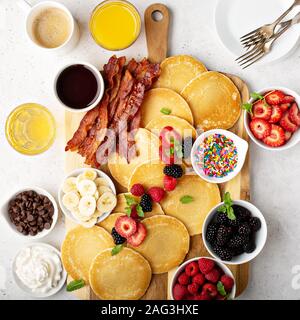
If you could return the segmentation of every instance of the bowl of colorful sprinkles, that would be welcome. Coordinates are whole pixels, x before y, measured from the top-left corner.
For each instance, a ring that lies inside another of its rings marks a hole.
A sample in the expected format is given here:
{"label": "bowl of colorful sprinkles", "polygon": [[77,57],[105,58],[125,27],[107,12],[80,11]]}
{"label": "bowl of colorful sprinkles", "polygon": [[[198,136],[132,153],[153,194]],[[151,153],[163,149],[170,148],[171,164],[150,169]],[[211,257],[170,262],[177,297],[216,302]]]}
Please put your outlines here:
{"label": "bowl of colorful sprinkles", "polygon": [[219,129],[210,130],[201,134],[194,143],[191,153],[192,165],[195,172],[203,179],[212,183],[223,183],[228,181],[235,177],[239,173],[243,166],[246,156],[248,148],[248,143],[230,131]]}

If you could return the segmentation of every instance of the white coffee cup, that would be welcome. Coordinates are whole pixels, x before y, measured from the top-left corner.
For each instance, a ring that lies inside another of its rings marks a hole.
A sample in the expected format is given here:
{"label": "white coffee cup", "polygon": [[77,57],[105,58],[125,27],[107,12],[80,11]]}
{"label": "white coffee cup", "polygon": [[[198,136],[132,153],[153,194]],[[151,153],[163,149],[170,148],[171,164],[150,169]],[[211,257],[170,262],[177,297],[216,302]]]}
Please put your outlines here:
{"label": "white coffee cup", "polygon": [[[37,4],[31,7],[28,2],[24,0],[20,0],[23,7],[27,7],[28,11],[26,19],[26,33],[31,42],[36,46],[41,49],[45,51],[60,53],[66,53],[72,50],[76,45],[80,37],[79,28],[74,18],[69,10],[63,5],[54,1],[44,1]],[[33,34],[33,24],[37,16],[43,11],[49,8],[56,8],[60,9],[65,12],[69,19],[70,27],[70,33],[66,41],[61,45],[57,47],[51,48],[47,48],[38,43]]]}

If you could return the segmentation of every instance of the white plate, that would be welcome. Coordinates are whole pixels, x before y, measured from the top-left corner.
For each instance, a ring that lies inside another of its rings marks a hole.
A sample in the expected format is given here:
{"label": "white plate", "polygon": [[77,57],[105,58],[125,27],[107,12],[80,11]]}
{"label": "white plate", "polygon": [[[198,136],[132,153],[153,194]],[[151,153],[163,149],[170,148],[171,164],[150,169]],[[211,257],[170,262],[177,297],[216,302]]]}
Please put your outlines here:
{"label": "white plate", "polygon": [[[277,19],[293,2],[293,0],[218,0],[215,12],[215,23],[217,32],[220,39],[223,44],[233,55],[238,56],[245,52],[240,42],[240,37],[265,24],[271,23]],[[258,63],[267,63],[272,62],[284,57],[294,49],[298,43],[300,32],[300,24],[293,26],[280,37],[274,44],[271,52],[261,59]],[[293,17],[297,12],[293,10],[286,19]]]}

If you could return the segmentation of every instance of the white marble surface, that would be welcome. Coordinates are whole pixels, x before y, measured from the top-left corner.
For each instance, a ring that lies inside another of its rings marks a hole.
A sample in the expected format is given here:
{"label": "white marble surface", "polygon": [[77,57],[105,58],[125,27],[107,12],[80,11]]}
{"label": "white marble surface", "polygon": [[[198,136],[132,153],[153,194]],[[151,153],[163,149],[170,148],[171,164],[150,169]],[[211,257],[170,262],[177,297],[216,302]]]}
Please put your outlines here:
{"label": "white marble surface", "polygon": [[[45,188],[55,196],[64,173],[64,142],[63,135],[64,113],[54,96],[52,88],[54,74],[59,67],[70,61],[85,60],[94,64],[100,68],[111,54],[98,47],[89,36],[87,24],[90,12],[100,0],[66,0],[60,1],[69,7],[79,23],[81,31],[81,39],[76,49],[66,56],[48,55],[32,47],[25,35],[24,26],[25,13],[17,4],[18,0],[0,0],[0,166],[1,170],[0,181],[0,204],[15,189],[25,185],[35,185]],[[251,272],[248,287],[242,296],[243,299],[300,299],[300,282],[296,274],[300,272],[300,252],[299,248],[300,238],[300,211],[297,198],[300,185],[300,145],[288,151],[277,153],[268,152],[251,145],[251,166],[252,200],[263,212],[267,221],[269,234],[266,247],[251,265]],[[266,86],[277,85],[286,86],[300,92],[299,74],[300,54],[298,49],[290,58],[272,65],[258,66],[243,72],[234,62],[234,57],[224,49],[216,34],[213,23],[215,0],[160,0],[168,5],[172,13],[169,50],[170,55],[185,53],[193,55],[203,61],[208,68],[237,74],[247,81],[252,91]],[[56,140],[52,148],[43,155],[35,157],[25,157],[12,150],[5,139],[4,129],[6,117],[14,107],[25,102],[38,102],[48,107],[56,117],[58,131]],[[0,299],[31,299],[20,291],[13,282],[10,268],[13,257],[25,241],[16,238],[0,220]],[[119,53],[131,57],[141,58],[146,55],[146,44],[143,30],[137,42],[130,48]],[[45,241],[58,247],[64,235],[64,230],[61,219],[54,231]],[[149,0],[133,0],[141,13],[153,1]],[[71,299],[72,296],[61,290],[53,299]],[[39,1],[31,0],[33,4]]]}

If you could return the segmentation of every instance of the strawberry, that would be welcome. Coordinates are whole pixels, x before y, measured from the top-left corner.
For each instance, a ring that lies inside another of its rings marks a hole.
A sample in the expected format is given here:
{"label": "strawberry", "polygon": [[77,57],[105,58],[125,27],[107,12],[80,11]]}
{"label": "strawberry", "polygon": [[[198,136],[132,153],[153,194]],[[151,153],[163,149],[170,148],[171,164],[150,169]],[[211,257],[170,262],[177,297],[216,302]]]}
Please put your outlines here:
{"label": "strawberry", "polygon": [[175,178],[168,176],[165,175],[164,178],[163,182],[164,184],[164,189],[167,191],[172,191],[176,188],[177,182],[176,178]]}
{"label": "strawberry", "polygon": [[192,279],[192,282],[196,283],[201,286],[202,285],[205,283],[205,276],[201,273],[196,274]]}
{"label": "strawberry", "polygon": [[190,294],[191,293],[193,295],[197,294],[198,293],[199,285],[196,283],[191,283],[193,284],[189,284],[187,287],[187,288]]}
{"label": "strawberry", "polygon": [[282,99],[281,103],[284,104],[289,104],[294,102],[295,100],[295,98],[293,96],[287,95]]}
{"label": "strawberry", "polygon": [[215,262],[212,260],[210,259],[202,258],[198,260],[198,263],[200,271],[204,274],[205,274],[209,272],[215,267]]}
{"label": "strawberry", "polygon": [[289,117],[289,111],[286,111],[280,121],[280,123],[281,127],[285,130],[293,133],[294,132],[298,129],[298,126],[291,121]]}
{"label": "strawberry", "polygon": [[287,111],[290,107],[290,104],[288,103],[282,103],[284,104],[280,104],[279,106],[283,112]]}
{"label": "strawberry", "polygon": [[165,194],[165,193],[164,189],[163,189],[159,187],[151,187],[148,191],[148,193],[151,197],[154,202],[159,202],[164,198]]}
{"label": "strawberry", "polygon": [[187,287],[180,284],[176,284],[173,289],[173,295],[175,300],[183,300],[187,295],[188,297],[189,291],[187,289]]}
{"label": "strawberry", "polygon": [[143,223],[139,222],[137,224],[137,230],[134,234],[127,238],[127,242],[134,247],[138,247],[144,240],[145,239],[147,234],[147,230]]}
{"label": "strawberry", "polygon": [[285,136],[284,131],[280,126],[271,124],[273,125],[271,127],[271,131],[270,135],[264,138],[263,141],[265,144],[271,147],[277,147],[281,146],[285,144]]}
{"label": "strawberry", "polygon": [[250,123],[250,128],[253,134],[256,138],[261,140],[271,134],[271,124],[266,121],[267,120],[261,119],[253,119]]}
{"label": "strawberry", "polygon": [[143,188],[142,184],[136,183],[138,184],[134,184],[131,188],[130,191],[132,195],[140,197],[141,196],[145,193],[144,186]]}
{"label": "strawberry", "polygon": [[199,273],[199,267],[197,263],[198,262],[192,261],[194,262],[190,262],[185,268],[185,272],[187,275],[192,277]]}
{"label": "strawberry", "polygon": [[184,272],[182,273],[181,273],[177,280],[179,284],[184,285],[188,285],[190,282],[190,277]]}
{"label": "strawberry", "polygon": [[210,272],[205,275],[205,278],[209,281],[213,283],[217,283],[220,277],[220,272],[215,268],[210,271]]}
{"label": "strawberry", "polygon": [[205,294],[209,296],[210,298],[214,298],[216,297],[218,293],[217,288],[214,284],[210,283],[206,283],[203,287],[202,289],[202,293],[201,294],[205,295]]}
{"label": "strawberry", "polygon": [[281,103],[285,97],[284,93],[282,91],[278,90],[274,90],[265,96],[265,98],[266,102],[270,105],[277,105]]}
{"label": "strawberry", "polygon": [[234,284],[234,280],[230,277],[226,275],[223,275],[220,280],[222,283],[227,293],[230,292]]}
{"label": "strawberry", "polygon": [[275,105],[273,106],[272,107],[272,111],[270,119],[269,118],[269,123],[276,123],[281,119],[283,112],[279,105]]}
{"label": "strawberry", "polygon": [[259,102],[255,102],[252,108],[253,116],[253,118],[257,118],[267,120],[269,120],[271,116],[272,110],[272,108],[263,101],[261,100],[257,101]]}
{"label": "strawberry", "polygon": [[289,111],[289,118],[291,121],[292,122],[299,127],[300,125],[300,113],[297,103],[293,103]]}
{"label": "strawberry", "polygon": [[115,224],[115,228],[119,235],[120,235],[125,238],[128,238],[134,234],[137,230],[137,225],[136,221],[132,218],[127,216],[122,216],[117,219]]}
{"label": "strawberry", "polygon": [[289,141],[292,135],[292,133],[287,131],[285,131],[285,141]]}

